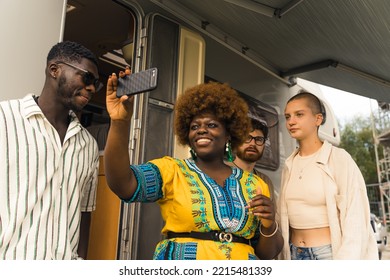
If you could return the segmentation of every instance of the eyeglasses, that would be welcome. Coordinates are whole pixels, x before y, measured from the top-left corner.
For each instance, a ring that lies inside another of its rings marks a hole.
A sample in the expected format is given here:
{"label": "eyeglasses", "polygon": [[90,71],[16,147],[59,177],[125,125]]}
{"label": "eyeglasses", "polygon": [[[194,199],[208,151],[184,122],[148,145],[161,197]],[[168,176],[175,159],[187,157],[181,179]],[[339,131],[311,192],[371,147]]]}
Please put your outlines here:
{"label": "eyeglasses", "polygon": [[56,64],[64,64],[71,67],[83,72],[82,77],[83,81],[86,86],[93,85],[95,88],[95,92],[98,92],[101,88],[102,90],[103,84],[98,80],[100,79],[95,78],[95,76],[90,72],[75,65],[65,62],[61,61],[57,61]]}
{"label": "eyeglasses", "polygon": [[243,142],[245,143],[249,143],[254,139],[256,145],[260,146],[264,145],[264,144],[267,139],[267,138],[260,136],[252,137],[254,136],[248,135],[247,139]]}

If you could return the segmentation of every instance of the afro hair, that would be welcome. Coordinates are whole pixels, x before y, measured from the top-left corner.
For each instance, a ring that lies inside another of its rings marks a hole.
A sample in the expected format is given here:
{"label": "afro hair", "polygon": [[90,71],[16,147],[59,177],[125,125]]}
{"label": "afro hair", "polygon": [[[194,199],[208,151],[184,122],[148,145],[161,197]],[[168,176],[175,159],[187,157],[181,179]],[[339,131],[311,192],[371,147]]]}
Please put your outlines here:
{"label": "afro hair", "polygon": [[233,89],[229,85],[215,82],[210,82],[197,85],[186,90],[178,99],[175,106],[175,132],[181,145],[189,145],[189,136],[190,124],[194,117],[204,113],[211,113],[215,115],[219,121],[223,122],[230,137],[232,149],[242,144],[251,129],[251,124],[248,115],[248,106],[244,99]]}

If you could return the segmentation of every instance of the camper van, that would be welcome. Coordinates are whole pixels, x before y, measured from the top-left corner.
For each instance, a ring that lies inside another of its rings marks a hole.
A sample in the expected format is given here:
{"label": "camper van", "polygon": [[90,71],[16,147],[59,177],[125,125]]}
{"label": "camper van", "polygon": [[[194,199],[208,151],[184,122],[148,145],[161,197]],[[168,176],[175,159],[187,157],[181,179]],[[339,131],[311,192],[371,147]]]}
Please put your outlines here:
{"label": "camper van", "polygon": [[[267,123],[270,132],[264,155],[256,167],[270,177],[274,184],[277,196],[280,188],[281,171],[285,160],[296,147],[296,143],[289,135],[285,128],[284,107],[288,99],[304,88],[317,95],[323,102],[327,111],[327,122],[320,129],[320,136],[337,146],[340,141],[339,128],[331,107],[323,97],[317,82],[347,90],[355,88],[364,92],[355,79],[364,79],[349,74],[347,86],[343,87],[343,73],[336,74],[330,69],[342,64],[326,54],[328,47],[317,44],[317,53],[309,48],[310,37],[315,35],[304,32],[311,22],[304,22],[303,18],[309,19],[310,14],[305,9],[315,10],[313,1],[256,1],[262,9],[262,13],[231,3],[241,1],[147,0],[39,0],[32,1],[3,0],[0,4],[0,25],[2,37],[1,52],[1,68],[2,100],[22,97],[30,92],[39,95],[43,84],[46,55],[52,45],[59,41],[69,40],[79,42],[93,51],[99,59],[99,75],[104,84],[109,76],[129,66],[133,73],[156,67],[159,75],[156,90],[136,95],[129,150],[132,162],[136,164],[166,155],[182,158],[189,157],[188,149],[178,144],[173,133],[173,112],[176,98],[188,87],[211,80],[229,83],[247,100],[252,114],[259,116]],[[88,259],[96,260],[109,259],[151,259],[157,242],[164,238],[160,233],[163,223],[158,206],[154,204],[123,204],[110,190],[106,184],[103,161],[101,159],[96,211],[92,215]],[[110,120],[105,108],[105,93],[104,89],[94,95],[81,114],[81,123],[95,135],[106,132]],[[332,1],[326,5],[322,2],[321,9],[334,10],[340,1]],[[293,27],[296,41],[288,41],[286,37]],[[102,152],[104,148],[104,137],[96,137]],[[313,64],[322,56],[324,60],[321,64]],[[344,15],[341,9],[350,9],[344,5],[338,11]],[[300,50],[300,55],[294,53],[295,48]],[[294,19],[287,17],[296,12]],[[291,54],[285,47],[290,44]],[[316,16],[320,16],[322,11],[316,11]],[[272,33],[278,28],[279,34]],[[379,94],[384,91],[374,91]]]}

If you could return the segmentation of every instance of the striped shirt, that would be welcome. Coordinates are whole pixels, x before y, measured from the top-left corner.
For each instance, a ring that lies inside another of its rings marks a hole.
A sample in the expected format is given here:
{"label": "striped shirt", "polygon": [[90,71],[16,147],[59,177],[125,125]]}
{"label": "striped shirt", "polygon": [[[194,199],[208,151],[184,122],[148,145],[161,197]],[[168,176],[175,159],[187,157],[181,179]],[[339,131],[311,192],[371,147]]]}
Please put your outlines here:
{"label": "striped shirt", "polygon": [[70,112],[71,121],[62,144],[58,133],[45,117],[31,94],[22,99],[0,102],[0,157],[2,161],[0,168],[0,259],[69,259],[76,258],[79,239],[80,220],[82,211],[89,212],[95,210],[96,192],[99,158],[97,143],[89,133],[81,125],[74,113]]}

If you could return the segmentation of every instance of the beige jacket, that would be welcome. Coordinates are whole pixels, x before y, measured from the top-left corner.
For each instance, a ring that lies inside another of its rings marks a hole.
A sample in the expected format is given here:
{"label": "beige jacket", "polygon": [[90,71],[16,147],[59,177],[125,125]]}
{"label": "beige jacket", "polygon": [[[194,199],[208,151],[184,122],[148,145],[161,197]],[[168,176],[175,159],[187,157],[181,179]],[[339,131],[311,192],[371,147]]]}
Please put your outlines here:
{"label": "beige jacket", "polygon": [[[368,259],[378,259],[378,251],[375,237],[370,222],[370,210],[366,187],[364,179],[357,165],[348,153],[343,149],[338,148],[325,141],[319,152],[316,164],[325,174],[321,177],[324,181],[327,209],[331,234],[331,242],[333,255],[333,259],[345,259],[349,260]],[[281,194],[279,200],[278,214],[284,240],[284,247],[281,253],[280,259],[291,259],[289,244],[289,225],[285,195],[286,186],[289,179],[292,161],[298,150],[296,150],[286,161],[282,175],[282,183]]]}

